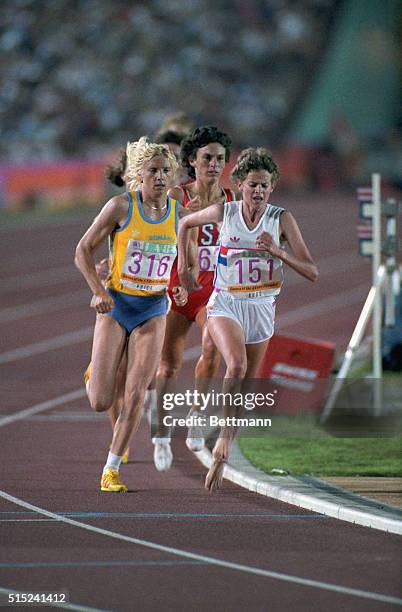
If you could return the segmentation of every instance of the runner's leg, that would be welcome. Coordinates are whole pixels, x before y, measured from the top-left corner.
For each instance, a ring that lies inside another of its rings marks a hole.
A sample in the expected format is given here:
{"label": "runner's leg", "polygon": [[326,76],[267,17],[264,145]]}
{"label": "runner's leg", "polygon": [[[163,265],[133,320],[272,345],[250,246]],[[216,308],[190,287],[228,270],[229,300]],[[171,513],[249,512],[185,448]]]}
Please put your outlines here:
{"label": "runner's leg", "polygon": [[[196,321],[200,328],[202,333],[202,345],[201,354],[195,369],[195,387],[199,393],[207,394],[210,389],[211,380],[216,376],[219,369],[220,361],[220,354],[211,337],[207,325],[206,309],[204,306],[197,314]],[[203,430],[201,426],[197,425],[189,425],[186,444],[189,449],[194,452],[202,450],[205,445]],[[190,418],[199,414],[198,406],[192,406],[187,416]]]}
{"label": "runner's leg", "polygon": [[124,349],[126,341],[126,332],[115,319],[106,315],[98,314],[95,325],[92,351],[90,384],[88,386],[88,395],[91,407],[96,411],[105,411],[109,409],[113,402],[115,391],[115,384],[117,371]]}
{"label": "runner's leg", "polygon": [[156,437],[162,438],[167,436],[169,432],[162,422],[165,415],[161,401],[159,401],[165,391],[166,393],[176,378],[182,366],[185,344],[188,332],[193,322],[172,309],[167,316],[166,329],[161,358],[157,373],[158,395],[158,425],[156,433]]}
{"label": "runner's leg", "polygon": [[159,366],[156,379],[157,385],[157,415],[158,421],[156,433],[152,440],[154,445],[154,450],[153,457],[155,466],[158,471],[167,471],[171,466],[173,459],[170,442],[170,430],[164,425],[163,420],[166,413],[163,407],[163,403],[162,399],[165,393],[169,393],[174,392],[175,381],[182,366],[185,343],[187,335],[192,323],[187,317],[171,309],[167,316],[167,322],[161,360]]}
{"label": "runner's leg", "polygon": [[[124,402],[124,397],[127,367],[127,345],[124,351],[117,371],[114,398],[113,402],[108,412],[113,431],[116,422],[122,409]],[[122,457],[122,463],[124,464],[128,463],[129,453],[129,448],[126,448]]]}
{"label": "runner's leg", "polygon": [[[247,370],[247,357],[244,333],[239,324],[227,317],[209,317],[208,322],[208,327],[211,337],[221,354],[226,364],[226,370],[222,392],[232,397],[241,390],[241,385]],[[224,465],[228,461],[230,446],[235,434],[235,427],[227,424],[222,428],[213,450],[213,462],[206,478],[205,486],[208,490],[213,491],[221,487]],[[228,405],[225,401],[224,414],[225,419],[236,416],[237,410],[235,406]]]}
{"label": "runner's leg", "polygon": [[115,425],[111,449],[114,454],[121,455],[129,443],[131,437],[137,431],[140,421],[144,396],[159,360],[162,349],[166,320],[165,316],[157,316],[147,321],[132,332],[128,342],[128,353],[127,372],[124,397],[124,405]]}

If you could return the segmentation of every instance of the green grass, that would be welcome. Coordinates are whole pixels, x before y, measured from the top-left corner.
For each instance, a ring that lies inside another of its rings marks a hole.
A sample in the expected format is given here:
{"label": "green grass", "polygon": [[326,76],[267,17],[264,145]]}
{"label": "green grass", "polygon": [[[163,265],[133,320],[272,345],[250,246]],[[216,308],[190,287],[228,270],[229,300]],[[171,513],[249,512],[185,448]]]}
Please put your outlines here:
{"label": "green grass", "polygon": [[[337,430],[336,418],[333,426],[320,427],[313,415],[302,415],[294,417],[288,417],[281,415],[272,415],[272,427],[266,430],[260,428],[248,429],[243,437],[239,436],[239,445],[243,453],[255,466],[268,473],[273,469],[282,469],[294,475],[337,476],[373,476],[402,477],[402,434],[401,425],[402,403],[402,373],[384,372],[384,381],[383,392],[386,403],[391,404],[396,412],[396,419],[390,421],[386,419],[371,423],[377,432],[375,437],[370,437],[370,423],[361,419],[341,421],[347,428],[360,427],[363,432],[367,424],[365,437],[341,437],[342,428]],[[349,375],[351,379],[364,377],[369,370],[367,364],[362,364]],[[384,432],[396,432],[392,437],[382,437],[377,433],[383,427]]]}
{"label": "green grass", "polygon": [[332,436],[324,430],[310,428],[310,434],[302,433],[302,426],[298,436],[294,431],[288,438],[285,433],[279,436],[256,430],[253,438],[251,429],[247,433],[247,437],[239,437],[239,444],[242,452],[255,466],[268,473],[273,469],[278,468],[283,469],[292,474],[297,475],[332,476],[402,476],[402,436],[388,437],[341,438]]}

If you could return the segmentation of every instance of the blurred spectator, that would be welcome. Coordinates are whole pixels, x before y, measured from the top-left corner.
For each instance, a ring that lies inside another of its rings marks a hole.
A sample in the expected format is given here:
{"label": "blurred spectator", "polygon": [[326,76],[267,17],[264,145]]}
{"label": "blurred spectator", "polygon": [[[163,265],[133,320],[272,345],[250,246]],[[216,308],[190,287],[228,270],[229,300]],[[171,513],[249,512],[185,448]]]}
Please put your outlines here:
{"label": "blurred spectator", "polygon": [[362,156],[361,147],[356,132],[353,128],[346,115],[338,111],[333,113],[330,127],[331,141],[332,149],[336,156],[338,161],[338,167],[341,183],[347,187],[354,187],[359,183],[362,173]]}
{"label": "blurred spectator", "polygon": [[[167,116],[163,121],[155,137],[161,136],[159,135],[168,131],[172,133],[173,132],[181,136],[181,139],[188,134],[195,128],[195,124],[189,116],[182,112],[177,112]],[[157,143],[162,141],[156,140]]]}
{"label": "blurred spectator", "polygon": [[364,171],[367,176],[374,172],[380,173],[383,177],[387,177],[390,185],[394,188],[402,191],[402,121],[389,129],[383,136],[372,139],[369,144],[367,153],[364,159]]}
{"label": "blurred spectator", "polygon": [[290,114],[303,93],[310,71],[326,44],[328,27],[338,0],[186,0],[152,0],[133,2],[124,0],[4,0],[0,4],[0,68],[4,76],[0,89],[0,111],[2,134],[0,157],[4,160],[47,160],[66,156],[95,157],[120,146],[128,134],[154,133],[164,120],[162,130],[190,131],[196,124],[214,124],[234,136],[238,147],[267,143],[271,146],[278,143]]}

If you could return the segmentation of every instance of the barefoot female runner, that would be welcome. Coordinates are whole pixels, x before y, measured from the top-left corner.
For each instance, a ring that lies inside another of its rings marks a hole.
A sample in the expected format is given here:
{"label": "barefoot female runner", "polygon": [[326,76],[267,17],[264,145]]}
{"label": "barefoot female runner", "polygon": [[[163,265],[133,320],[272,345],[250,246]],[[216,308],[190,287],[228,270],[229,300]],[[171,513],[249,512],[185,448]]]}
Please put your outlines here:
{"label": "barefoot female runner", "polygon": [[[178,270],[182,285],[191,291],[196,285],[186,266],[187,244],[191,228],[211,223],[222,223],[214,289],[207,307],[208,317],[208,330],[226,365],[224,392],[233,394],[239,390],[244,379],[256,377],[274,329],[275,302],[282,285],[284,263],[309,280],[316,281],[318,273],[295,219],[291,213],[269,203],[269,198],[277,182],[279,175],[277,165],[265,148],[249,148],[241,153],[231,174],[242,190],[242,199],[238,202],[229,202],[224,205],[213,205],[206,209],[187,216],[183,219],[179,239],[179,251]],[[222,428],[213,451],[213,463],[207,475],[205,485],[211,491],[221,486],[224,464],[228,461],[230,445],[236,429],[229,424]],[[289,253],[284,247],[285,241],[291,249]],[[232,415],[231,409],[225,415]]]}

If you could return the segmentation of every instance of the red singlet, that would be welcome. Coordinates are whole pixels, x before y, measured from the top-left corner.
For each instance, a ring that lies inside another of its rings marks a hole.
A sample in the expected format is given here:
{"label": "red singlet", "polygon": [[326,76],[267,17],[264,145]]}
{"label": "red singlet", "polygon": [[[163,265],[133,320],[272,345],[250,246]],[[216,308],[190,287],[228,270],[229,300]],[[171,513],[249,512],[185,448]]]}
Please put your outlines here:
{"label": "red singlet", "polygon": [[[213,290],[214,270],[202,271],[211,267],[212,250],[210,247],[216,246],[219,234],[218,228],[216,224],[211,223],[203,225],[199,228],[198,237],[198,244],[200,271],[197,281],[202,287],[202,288],[189,294],[187,304],[182,307],[177,306],[174,301],[172,293],[172,288],[180,285],[180,282],[177,271],[177,259],[175,260],[171,272],[169,288],[168,292],[172,302],[171,309],[180,313],[190,320],[194,321],[199,311],[206,305]],[[191,199],[184,185],[180,185],[184,194],[183,206],[186,207]],[[228,189],[223,189],[225,197],[225,201],[230,201],[234,200],[234,193]]]}

